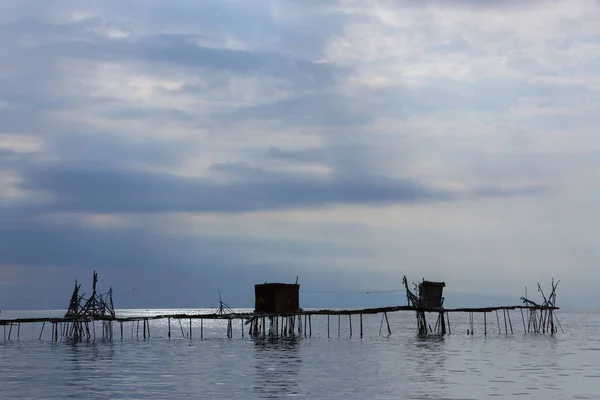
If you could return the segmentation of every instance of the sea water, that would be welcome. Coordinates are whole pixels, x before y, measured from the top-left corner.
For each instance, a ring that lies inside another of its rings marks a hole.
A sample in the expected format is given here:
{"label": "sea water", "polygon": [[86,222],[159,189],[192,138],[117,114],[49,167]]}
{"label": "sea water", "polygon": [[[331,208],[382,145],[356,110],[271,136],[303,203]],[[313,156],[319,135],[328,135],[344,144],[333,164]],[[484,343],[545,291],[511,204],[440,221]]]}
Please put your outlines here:
{"label": "sea water", "polygon": [[[169,340],[167,320],[150,321],[150,338],[145,341],[134,323],[124,323],[122,341],[119,324],[113,325],[113,341],[101,340],[101,324],[95,323],[96,340],[73,343],[67,340],[52,343],[49,325],[41,332],[42,324],[21,324],[18,342],[14,326],[10,340],[0,337],[0,387],[2,399],[257,399],[268,398],[349,399],[478,399],[491,398],[554,399],[600,399],[600,345],[598,337],[600,314],[560,311],[557,315],[564,331],[555,335],[525,334],[520,311],[512,311],[510,315],[514,334],[510,335],[510,325],[505,326],[503,315],[487,314],[487,335],[484,335],[483,316],[475,313],[474,335],[466,335],[470,327],[467,315],[455,314],[450,315],[451,334],[441,338],[419,338],[416,334],[416,318],[413,312],[388,313],[392,336],[388,335],[386,324],[381,315],[364,316],[362,339],[359,316],[352,316],[352,337],[349,317],[312,316],[312,337],[305,337],[303,332],[292,338],[268,339],[249,337],[246,325],[243,337],[241,321],[234,321],[232,338],[227,338],[227,326],[225,321],[205,321],[200,339],[200,320],[192,320],[192,338],[189,337],[189,320],[171,320],[171,336]],[[214,310],[118,310],[118,316],[213,312]],[[64,311],[3,311],[0,318],[60,316]],[[428,323],[435,325],[435,318],[430,314]]]}

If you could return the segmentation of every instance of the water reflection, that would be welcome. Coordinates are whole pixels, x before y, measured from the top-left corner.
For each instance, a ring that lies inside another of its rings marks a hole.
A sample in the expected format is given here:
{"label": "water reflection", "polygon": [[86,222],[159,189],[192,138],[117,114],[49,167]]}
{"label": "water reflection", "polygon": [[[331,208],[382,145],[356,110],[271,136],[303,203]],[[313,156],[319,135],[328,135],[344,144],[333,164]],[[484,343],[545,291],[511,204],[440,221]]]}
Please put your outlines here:
{"label": "water reflection", "polygon": [[415,355],[414,378],[419,382],[444,386],[446,385],[445,374],[447,356],[446,347],[446,340],[442,337],[421,337],[417,336],[408,340],[412,341],[408,347],[409,351],[413,351]]}
{"label": "water reflection", "polygon": [[299,377],[302,364],[302,360],[300,356],[300,349],[301,341],[297,338],[289,338],[285,339],[258,339],[254,340],[255,347],[254,385],[253,389],[255,394],[262,398],[280,398],[288,396],[298,395],[300,390],[299,383]]}

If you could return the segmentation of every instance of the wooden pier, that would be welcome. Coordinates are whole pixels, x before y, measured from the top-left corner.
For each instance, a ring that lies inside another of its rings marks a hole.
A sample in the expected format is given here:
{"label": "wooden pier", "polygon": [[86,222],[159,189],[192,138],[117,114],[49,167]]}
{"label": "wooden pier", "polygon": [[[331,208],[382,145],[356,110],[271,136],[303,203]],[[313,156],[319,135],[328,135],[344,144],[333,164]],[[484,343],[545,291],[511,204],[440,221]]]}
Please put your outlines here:
{"label": "wooden pier", "polygon": [[[19,340],[22,324],[41,324],[39,339],[44,337],[45,327],[54,342],[65,340],[79,341],[99,339],[103,340],[124,339],[130,328],[132,338],[148,340],[151,336],[150,321],[167,320],[166,335],[169,339],[180,334],[185,338],[204,338],[204,321],[226,321],[226,337],[232,338],[234,323],[240,326],[242,338],[247,333],[250,337],[263,338],[276,338],[302,336],[312,337],[312,316],[327,316],[327,337],[341,337],[342,316],[347,317],[350,338],[353,334],[352,317],[359,316],[358,336],[364,336],[363,315],[381,315],[380,334],[392,335],[388,314],[407,311],[415,313],[417,318],[417,334],[421,336],[442,336],[452,334],[450,315],[454,313],[466,313],[470,319],[466,335],[473,335],[475,330],[474,317],[476,313],[483,316],[483,334],[488,336],[488,330],[496,326],[498,333],[512,334],[516,332],[553,335],[563,330],[555,313],[559,308],[555,306],[556,285],[553,280],[551,295],[546,298],[539,286],[544,302],[539,304],[522,297],[523,305],[471,308],[444,308],[441,293],[442,283],[422,281],[418,286],[420,296],[413,294],[404,278],[409,305],[372,308],[338,310],[334,309],[299,310],[273,313],[258,312],[236,313],[221,301],[219,309],[213,313],[189,314],[164,314],[148,316],[117,317],[112,302],[112,289],[102,296],[96,293],[97,276],[94,272],[94,283],[92,295],[87,299],[79,293],[80,286],[76,282],[69,309],[63,318],[32,318],[0,319],[4,334],[4,341]],[[438,316],[433,329],[427,322],[427,315]],[[522,326],[511,318],[511,311],[521,315]],[[332,331],[331,317],[337,325],[337,330]],[[435,294],[425,295],[430,288],[434,289]],[[200,326],[198,331],[197,323],[194,333],[194,322],[198,321]]]}

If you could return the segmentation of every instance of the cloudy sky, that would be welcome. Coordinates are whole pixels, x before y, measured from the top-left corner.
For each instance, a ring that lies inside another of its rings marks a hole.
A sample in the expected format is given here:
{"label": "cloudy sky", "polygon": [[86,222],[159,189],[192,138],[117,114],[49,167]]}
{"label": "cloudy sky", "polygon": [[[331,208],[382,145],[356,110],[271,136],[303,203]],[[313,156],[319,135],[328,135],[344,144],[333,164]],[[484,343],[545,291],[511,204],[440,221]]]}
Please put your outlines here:
{"label": "cloudy sky", "polygon": [[511,1],[441,0],[437,1],[189,0],[70,1],[0,0],[0,308],[65,308],[75,277],[89,290],[92,270],[99,270],[101,287],[113,286],[119,307],[193,307],[217,305],[217,288],[231,306],[252,306],[254,282],[301,280],[304,306],[363,305],[406,302],[403,293],[365,295],[366,291],[399,289],[402,277],[445,280],[455,302],[481,304],[481,294],[498,303],[517,303],[527,284],[531,295],[538,281],[546,286],[552,277],[561,278],[558,302],[571,307],[600,307],[595,295],[600,278],[598,240],[600,177],[600,3],[596,1]]}

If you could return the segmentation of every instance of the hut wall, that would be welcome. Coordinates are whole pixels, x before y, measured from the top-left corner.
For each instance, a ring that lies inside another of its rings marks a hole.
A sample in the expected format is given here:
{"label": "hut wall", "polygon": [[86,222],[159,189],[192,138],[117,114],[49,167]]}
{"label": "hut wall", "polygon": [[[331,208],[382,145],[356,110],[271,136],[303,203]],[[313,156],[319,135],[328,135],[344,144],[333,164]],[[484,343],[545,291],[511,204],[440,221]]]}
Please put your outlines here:
{"label": "hut wall", "polygon": [[255,312],[274,313],[282,313],[299,311],[299,285],[295,284],[269,283],[255,285]]}

